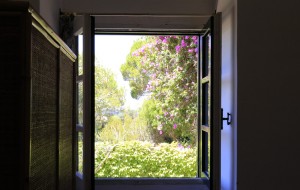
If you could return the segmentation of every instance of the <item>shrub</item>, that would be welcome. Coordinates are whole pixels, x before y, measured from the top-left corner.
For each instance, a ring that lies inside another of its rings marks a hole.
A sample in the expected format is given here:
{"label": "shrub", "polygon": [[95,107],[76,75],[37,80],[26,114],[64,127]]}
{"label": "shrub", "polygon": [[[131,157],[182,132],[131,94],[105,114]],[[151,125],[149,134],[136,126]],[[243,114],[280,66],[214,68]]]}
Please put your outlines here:
{"label": "shrub", "polygon": [[174,142],[170,144],[166,143],[161,143],[157,145],[149,142],[137,141],[125,141],[117,144],[113,144],[101,142],[96,142],[95,149],[95,171],[96,177],[168,177],[196,177],[197,171],[196,163],[197,157],[197,152],[196,148],[190,148],[184,147],[178,143]]}
{"label": "shrub", "polygon": [[150,141],[151,139],[151,135],[146,123],[143,119],[138,116],[134,117],[131,116],[125,111],[123,118],[120,117],[116,115],[110,117],[108,123],[101,131],[97,133],[96,138],[97,141],[108,142],[114,144],[118,143],[118,142],[134,140],[145,141]]}

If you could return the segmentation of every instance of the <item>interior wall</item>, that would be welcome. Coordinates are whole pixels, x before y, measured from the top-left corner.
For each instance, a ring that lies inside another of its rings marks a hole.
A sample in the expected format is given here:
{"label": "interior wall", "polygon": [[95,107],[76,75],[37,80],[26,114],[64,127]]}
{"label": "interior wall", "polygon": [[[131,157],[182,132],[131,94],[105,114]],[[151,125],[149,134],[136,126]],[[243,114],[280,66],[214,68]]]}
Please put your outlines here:
{"label": "interior wall", "polygon": [[40,8],[40,14],[52,28],[58,35],[59,29],[59,17],[61,4],[61,0],[50,0],[52,1],[46,0],[39,0]]}
{"label": "interior wall", "polygon": [[32,7],[38,12],[39,12],[39,4],[40,0],[5,0],[8,1],[24,1],[29,2]]}
{"label": "interior wall", "polygon": [[300,77],[300,66],[299,62],[300,48],[300,27],[299,22],[300,2],[292,0],[283,1],[279,0],[254,0],[250,1],[238,1],[237,47],[238,51],[237,57],[238,61],[238,127],[238,165],[237,169],[238,175],[237,189],[242,190],[261,190],[270,189],[274,190],[291,189],[299,189],[300,153],[299,145],[300,123],[300,113],[299,109],[300,105],[300,89],[299,85]]}
{"label": "interior wall", "polygon": [[236,118],[236,110],[235,106],[236,98],[236,87],[235,83],[236,69],[236,23],[236,2],[233,0],[219,0],[218,5],[217,11],[222,13],[222,80],[221,87],[222,85],[221,95],[222,93],[221,105],[224,111],[224,117],[227,117],[227,113],[231,113],[233,118],[232,124],[228,126],[225,120],[223,123],[223,129],[221,132],[221,190],[232,190],[236,189],[235,181],[236,177],[236,164],[235,166],[236,158],[236,137],[237,123],[235,122]]}
{"label": "interior wall", "polygon": [[54,31],[58,34],[59,30],[59,12],[62,2],[62,0],[20,0],[6,0],[9,1],[25,1],[29,2],[32,8],[41,15],[43,19],[47,22]]}
{"label": "interior wall", "polygon": [[[196,14],[211,15],[214,10],[212,0],[203,0],[199,1],[195,0],[186,0],[184,3],[180,0],[164,1],[164,2],[157,0],[150,1],[130,0],[126,1],[127,6],[124,6],[125,1],[115,0],[103,0],[99,1],[93,0],[82,1],[76,0],[55,0],[51,1],[35,0],[28,0],[33,4],[35,8],[57,33],[58,31],[59,8],[62,7],[62,11],[81,12],[85,12],[90,13],[94,12],[103,13],[142,13],[146,14],[150,13],[159,14]],[[236,35],[235,31],[236,21],[236,3],[232,0],[219,0],[218,11],[223,12],[222,35],[222,42],[223,46],[222,51],[222,58],[223,62],[222,71],[222,105],[225,115],[227,112],[231,113],[235,119],[236,117],[236,110],[234,106],[236,91],[236,87],[234,78],[236,65],[235,56],[236,49],[235,44]],[[222,132],[222,171],[221,175],[222,179],[222,190],[231,190],[235,188],[235,151],[236,141],[235,143],[236,121],[231,126],[227,126],[224,121],[224,128]],[[131,6],[127,5],[131,2]]]}

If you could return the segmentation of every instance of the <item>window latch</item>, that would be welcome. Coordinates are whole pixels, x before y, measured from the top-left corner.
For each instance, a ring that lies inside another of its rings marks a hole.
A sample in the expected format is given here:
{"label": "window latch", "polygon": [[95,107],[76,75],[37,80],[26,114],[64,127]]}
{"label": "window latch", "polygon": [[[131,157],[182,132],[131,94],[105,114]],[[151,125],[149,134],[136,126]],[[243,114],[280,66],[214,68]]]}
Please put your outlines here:
{"label": "window latch", "polygon": [[232,120],[231,115],[231,114],[227,112],[227,117],[223,117],[223,108],[221,108],[221,118],[222,116],[221,121],[222,119],[221,124],[221,130],[223,130],[223,122],[224,120],[227,121],[227,125],[230,125]]}

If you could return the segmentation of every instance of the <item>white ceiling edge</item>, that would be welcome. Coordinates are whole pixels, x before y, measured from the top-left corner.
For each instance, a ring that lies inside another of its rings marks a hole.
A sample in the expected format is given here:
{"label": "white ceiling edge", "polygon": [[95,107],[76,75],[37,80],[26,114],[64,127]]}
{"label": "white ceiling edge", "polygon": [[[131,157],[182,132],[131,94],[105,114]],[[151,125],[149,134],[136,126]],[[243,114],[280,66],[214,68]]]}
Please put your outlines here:
{"label": "white ceiling edge", "polygon": [[62,12],[67,12],[72,13],[83,14],[85,13],[94,15],[103,14],[136,14],[159,15],[211,15],[215,12],[216,8],[216,0],[84,0],[62,0],[61,7]]}
{"label": "white ceiling edge", "polygon": [[[158,17],[150,16],[151,17],[144,16],[140,17],[136,16],[95,16],[95,29],[99,31],[132,31],[160,31],[189,32],[201,32],[203,27],[206,23],[211,16],[191,17],[181,17],[179,16],[165,17],[156,16]],[[75,20],[74,27],[75,34],[82,32],[83,21],[82,16],[76,16]]]}
{"label": "white ceiling edge", "polygon": [[200,31],[211,16],[215,13],[217,2],[217,0],[87,0],[83,3],[78,0],[62,0],[62,12],[71,12],[78,15],[75,21],[75,31],[78,31],[82,25],[82,22],[79,15],[88,14],[95,16],[95,28],[99,30],[108,31],[196,31]]}

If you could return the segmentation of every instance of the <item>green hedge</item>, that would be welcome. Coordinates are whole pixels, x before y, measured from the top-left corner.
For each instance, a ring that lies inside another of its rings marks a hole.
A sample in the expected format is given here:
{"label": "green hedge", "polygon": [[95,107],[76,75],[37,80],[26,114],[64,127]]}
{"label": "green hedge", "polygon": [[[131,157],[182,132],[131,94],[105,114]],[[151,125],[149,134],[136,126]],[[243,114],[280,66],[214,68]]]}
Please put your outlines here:
{"label": "green hedge", "polygon": [[127,141],[112,145],[111,143],[96,142],[95,147],[95,169],[96,177],[196,177],[197,171],[197,167],[196,163],[197,157],[197,152],[196,148],[188,148],[174,142],[170,144],[164,143],[156,145],[150,142],[136,141]]}

